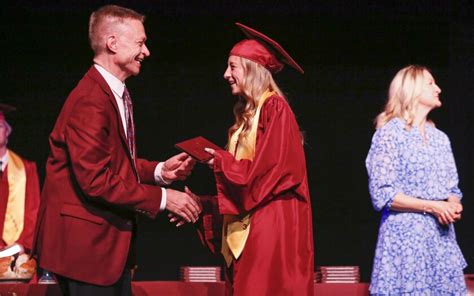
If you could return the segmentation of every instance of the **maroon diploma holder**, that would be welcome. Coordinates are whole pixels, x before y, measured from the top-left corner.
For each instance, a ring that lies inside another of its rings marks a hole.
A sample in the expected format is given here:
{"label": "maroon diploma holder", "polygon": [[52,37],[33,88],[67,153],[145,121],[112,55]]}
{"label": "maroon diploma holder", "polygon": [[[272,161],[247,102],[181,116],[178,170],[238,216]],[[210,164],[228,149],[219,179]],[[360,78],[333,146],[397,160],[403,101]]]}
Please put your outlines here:
{"label": "maroon diploma holder", "polygon": [[212,158],[213,156],[204,150],[204,148],[211,148],[215,150],[223,150],[222,148],[203,137],[199,136],[194,138],[186,140],[182,142],[175,144],[175,147],[184,152],[188,154],[195,159],[200,162],[206,162]]}

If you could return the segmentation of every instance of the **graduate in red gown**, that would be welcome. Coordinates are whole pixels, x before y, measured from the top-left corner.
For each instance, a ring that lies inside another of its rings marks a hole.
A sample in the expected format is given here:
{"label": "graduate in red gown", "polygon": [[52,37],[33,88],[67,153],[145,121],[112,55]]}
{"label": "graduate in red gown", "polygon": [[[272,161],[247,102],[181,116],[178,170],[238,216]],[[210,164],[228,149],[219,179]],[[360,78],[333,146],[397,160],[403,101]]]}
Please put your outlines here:
{"label": "graduate in red gown", "polygon": [[2,248],[16,243],[22,246],[25,251],[31,250],[39,203],[39,182],[35,163],[24,159],[7,148],[8,138],[12,130],[5,117],[5,113],[13,110],[16,108],[4,104],[0,104],[0,233],[1,237],[0,242],[0,247]]}
{"label": "graduate in red gown", "polygon": [[[36,262],[28,259],[27,253],[31,251],[40,198],[38,177],[35,163],[24,159],[12,151],[7,148],[8,139],[12,129],[6,120],[5,114],[15,109],[14,107],[0,103],[0,248],[4,248],[15,244],[20,246],[21,252],[19,261],[28,263],[17,265],[22,268],[19,272],[23,272],[32,275],[36,269]],[[12,276],[3,269],[0,272],[0,276],[8,277]],[[4,260],[9,258],[1,258]]]}
{"label": "graduate in red gown", "polygon": [[211,248],[218,252],[220,243],[220,250],[226,261],[226,295],[313,295],[314,259],[311,204],[309,195],[302,135],[294,115],[283,94],[271,76],[283,69],[284,62],[302,73],[302,69],[283,49],[280,45],[266,36],[246,26],[236,23],[248,38],[236,44],[231,50],[224,78],[229,84],[233,95],[238,98],[234,108],[235,124],[229,129],[227,151],[207,149],[214,157],[208,164],[213,168],[217,185],[217,197],[202,198],[205,215],[202,236]]}

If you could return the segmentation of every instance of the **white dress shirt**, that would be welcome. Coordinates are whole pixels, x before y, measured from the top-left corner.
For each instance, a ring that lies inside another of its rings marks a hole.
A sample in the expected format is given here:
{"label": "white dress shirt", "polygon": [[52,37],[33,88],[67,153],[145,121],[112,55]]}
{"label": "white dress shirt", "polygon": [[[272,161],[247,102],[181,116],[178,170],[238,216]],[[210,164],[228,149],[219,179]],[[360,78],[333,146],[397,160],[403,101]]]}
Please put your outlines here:
{"label": "white dress shirt", "polygon": [[8,153],[6,153],[1,157],[0,158],[1,163],[0,166],[0,171],[3,172],[4,172],[8,163]]}
{"label": "white dress shirt", "polygon": [[[125,88],[125,83],[120,80],[113,75],[101,66],[95,63],[94,66],[106,81],[113,93],[118,106],[123,127],[125,136],[127,136],[127,125],[125,117],[125,113],[124,104],[122,96]],[[155,183],[162,185],[169,185],[170,183],[164,180],[161,175],[162,167],[165,163],[161,162],[156,166],[154,173]],[[164,210],[166,206],[167,196],[166,189],[162,187],[162,197],[160,205],[160,210]]]}

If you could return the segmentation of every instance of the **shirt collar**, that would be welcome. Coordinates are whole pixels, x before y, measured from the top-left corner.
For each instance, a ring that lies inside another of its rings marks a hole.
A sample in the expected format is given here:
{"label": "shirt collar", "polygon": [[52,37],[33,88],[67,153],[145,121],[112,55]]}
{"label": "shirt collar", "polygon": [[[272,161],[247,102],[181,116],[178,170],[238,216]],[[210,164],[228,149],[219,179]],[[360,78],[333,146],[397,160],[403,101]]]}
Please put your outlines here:
{"label": "shirt collar", "polygon": [[2,157],[0,157],[0,162],[1,160],[2,164],[0,168],[1,171],[5,171],[4,170],[8,163],[8,153],[4,153],[6,154]]}
{"label": "shirt collar", "polygon": [[98,71],[103,77],[113,92],[121,99],[125,88],[125,84],[116,77],[101,66],[97,64],[93,64]]}

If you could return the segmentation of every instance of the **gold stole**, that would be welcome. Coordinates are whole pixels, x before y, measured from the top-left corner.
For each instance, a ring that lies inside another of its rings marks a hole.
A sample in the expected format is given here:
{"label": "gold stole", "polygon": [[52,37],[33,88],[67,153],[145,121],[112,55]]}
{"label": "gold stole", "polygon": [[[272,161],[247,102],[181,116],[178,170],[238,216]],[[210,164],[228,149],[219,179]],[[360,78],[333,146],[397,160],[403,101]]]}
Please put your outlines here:
{"label": "gold stole", "polygon": [[23,230],[24,224],[25,201],[26,185],[26,174],[24,165],[22,159],[16,154],[10,150],[7,150],[8,164],[8,176],[9,192],[4,223],[4,227],[2,237],[7,246],[16,242]]}
{"label": "gold stole", "polygon": [[[243,250],[250,231],[250,221],[251,213],[248,213],[242,216],[230,215],[224,215],[223,219],[222,242],[221,252],[228,266],[232,263],[233,259],[237,260],[240,256]],[[251,128],[246,137],[239,140],[239,136],[243,129],[243,124],[232,134],[228,144],[228,150],[237,160],[246,159],[253,160],[255,153],[255,148],[260,111],[262,106],[266,99],[274,94],[274,92],[268,90],[259,98],[257,108],[253,117],[251,120]]]}

